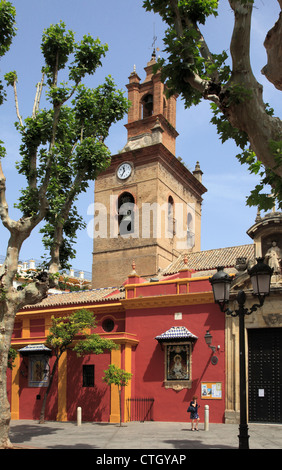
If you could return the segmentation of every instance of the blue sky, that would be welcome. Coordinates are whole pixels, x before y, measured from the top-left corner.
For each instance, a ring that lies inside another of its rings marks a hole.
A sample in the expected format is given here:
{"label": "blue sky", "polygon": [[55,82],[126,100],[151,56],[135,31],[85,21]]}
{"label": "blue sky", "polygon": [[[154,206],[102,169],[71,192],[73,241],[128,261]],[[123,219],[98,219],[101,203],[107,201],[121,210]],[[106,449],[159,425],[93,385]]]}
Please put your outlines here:
{"label": "blue sky", "polygon": [[[111,74],[117,86],[125,91],[129,76],[135,66],[142,81],[145,77],[144,67],[150,59],[152,51],[153,35],[157,36],[156,46],[160,49],[159,54],[162,55],[162,39],[165,27],[158,16],[147,12],[142,8],[142,0],[108,0],[103,2],[96,0],[12,0],[17,12],[17,35],[9,52],[0,62],[1,75],[15,69],[18,74],[18,92],[21,114],[24,118],[31,114],[36,84],[39,80],[42,63],[40,44],[43,30],[53,23],[64,21],[67,28],[75,31],[77,40],[88,33],[109,45],[109,51],[103,62],[103,67],[86,83],[90,86],[96,86],[103,81],[104,77]],[[179,97],[177,108],[177,130],[179,134],[176,147],[176,155],[182,158],[191,171],[198,160],[203,173],[203,183],[208,190],[204,197],[202,208],[202,250],[238,245],[252,242],[245,232],[254,222],[257,209],[246,207],[246,197],[257,182],[257,178],[247,172],[247,168],[240,165],[235,156],[239,151],[232,142],[222,144],[218,137],[215,127],[210,123],[211,115],[209,103],[205,101],[196,107],[185,110]],[[264,88],[264,99],[274,108],[276,116],[281,116],[282,107],[279,93],[259,72],[266,63],[266,55],[263,43],[267,31],[274,25],[279,13],[278,2],[274,0],[256,0],[254,11],[251,56],[254,73]],[[2,163],[7,180],[7,197],[12,217],[18,218],[20,214],[12,207],[23,184],[14,167],[18,157],[19,140],[13,125],[16,120],[15,109],[12,94],[9,94],[9,99],[0,109],[0,139],[4,141],[8,155]],[[227,0],[221,0],[220,5],[220,16],[216,19],[209,19],[203,31],[212,52],[228,51],[232,32],[233,16]],[[72,264],[75,269],[91,271],[93,243],[86,230],[79,233],[76,247],[77,255]],[[112,155],[116,154],[126,143],[126,119],[112,127],[107,143]],[[43,253],[40,237],[36,231],[24,244],[21,253],[21,260],[39,259]],[[94,183],[90,183],[89,191],[80,197],[78,207],[86,223],[90,223],[92,216],[87,213],[87,209],[94,200]],[[8,236],[6,229],[0,226],[0,255],[5,255]]]}

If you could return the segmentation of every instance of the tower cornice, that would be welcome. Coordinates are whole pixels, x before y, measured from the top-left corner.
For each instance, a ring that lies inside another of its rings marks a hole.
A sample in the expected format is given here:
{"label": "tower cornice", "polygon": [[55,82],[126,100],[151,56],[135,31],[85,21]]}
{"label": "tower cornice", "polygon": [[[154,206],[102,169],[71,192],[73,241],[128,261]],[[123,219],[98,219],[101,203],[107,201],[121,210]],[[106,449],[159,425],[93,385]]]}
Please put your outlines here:
{"label": "tower cornice", "polygon": [[162,143],[144,147],[113,155],[111,158],[111,165],[97,177],[99,178],[114,173],[120,164],[124,161],[132,162],[135,168],[153,163],[159,162],[161,164],[188,190],[198,198],[196,199],[201,199],[202,196],[207,190],[203,184],[172,154]]}

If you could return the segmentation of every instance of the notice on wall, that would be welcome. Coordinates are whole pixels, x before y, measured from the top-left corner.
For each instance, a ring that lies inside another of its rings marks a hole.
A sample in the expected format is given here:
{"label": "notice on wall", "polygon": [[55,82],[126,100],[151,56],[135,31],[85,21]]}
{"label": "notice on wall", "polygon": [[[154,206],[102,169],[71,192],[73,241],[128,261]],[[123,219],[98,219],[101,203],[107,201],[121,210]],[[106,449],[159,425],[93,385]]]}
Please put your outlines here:
{"label": "notice on wall", "polygon": [[220,382],[202,382],[201,385],[201,398],[204,399],[222,399],[222,383]]}

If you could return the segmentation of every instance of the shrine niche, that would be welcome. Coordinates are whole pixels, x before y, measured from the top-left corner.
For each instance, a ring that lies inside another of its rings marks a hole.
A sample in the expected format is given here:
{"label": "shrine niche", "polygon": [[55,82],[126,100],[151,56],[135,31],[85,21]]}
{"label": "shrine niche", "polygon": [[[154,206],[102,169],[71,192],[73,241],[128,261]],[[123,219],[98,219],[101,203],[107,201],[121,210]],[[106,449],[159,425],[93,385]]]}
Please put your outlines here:
{"label": "shrine niche", "polygon": [[275,238],[271,237],[266,237],[266,239],[262,239],[262,251],[265,261],[269,266],[273,268],[274,274],[281,274],[282,248],[281,250],[282,244],[282,235],[276,234]]}
{"label": "shrine niche", "polygon": [[277,282],[281,276],[282,272],[282,213],[273,211],[267,214],[262,218],[258,212],[255,224],[246,233],[254,240],[255,246],[255,257],[264,257],[265,262],[274,269],[273,282]]}
{"label": "shrine niche", "polygon": [[182,326],[183,327],[173,327],[155,338],[161,344],[164,349],[165,357],[165,365],[164,384],[165,388],[171,388],[176,391],[179,391],[185,388],[191,388],[192,384],[192,354],[193,344],[198,338],[190,332],[187,328]]}

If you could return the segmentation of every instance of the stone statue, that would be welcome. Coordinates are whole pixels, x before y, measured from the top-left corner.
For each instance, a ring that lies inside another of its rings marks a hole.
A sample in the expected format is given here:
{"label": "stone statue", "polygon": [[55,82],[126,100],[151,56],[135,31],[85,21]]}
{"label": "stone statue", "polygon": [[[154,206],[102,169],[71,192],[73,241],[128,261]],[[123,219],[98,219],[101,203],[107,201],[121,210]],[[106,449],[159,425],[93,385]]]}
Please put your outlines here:
{"label": "stone statue", "polygon": [[265,260],[271,268],[274,268],[274,274],[280,274],[281,270],[281,266],[280,265],[282,257],[282,253],[280,248],[278,247],[276,242],[272,240],[272,245],[267,251],[265,256]]}

